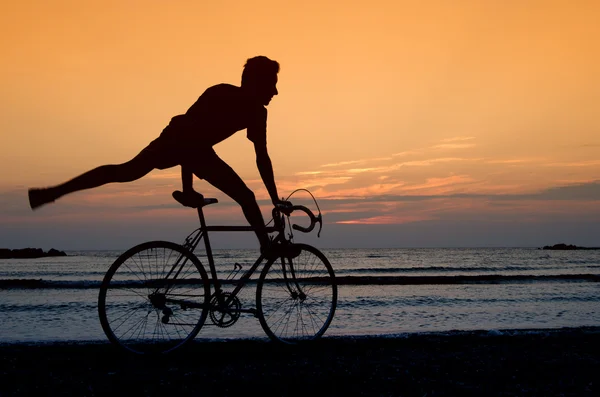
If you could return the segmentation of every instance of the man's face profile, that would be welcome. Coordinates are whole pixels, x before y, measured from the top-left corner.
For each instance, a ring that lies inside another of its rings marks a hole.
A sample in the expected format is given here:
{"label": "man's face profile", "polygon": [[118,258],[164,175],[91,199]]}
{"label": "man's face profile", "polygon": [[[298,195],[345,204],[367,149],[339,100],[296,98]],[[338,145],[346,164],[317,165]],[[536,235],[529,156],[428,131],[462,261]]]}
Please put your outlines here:
{"label": "man's face profile", "polygon": [[273,76],[265,79],[258,87],[257,93],[260,101],[264,106],[268,105],[273,97],[278,94],[277,86],[278,79],[277,74]]}

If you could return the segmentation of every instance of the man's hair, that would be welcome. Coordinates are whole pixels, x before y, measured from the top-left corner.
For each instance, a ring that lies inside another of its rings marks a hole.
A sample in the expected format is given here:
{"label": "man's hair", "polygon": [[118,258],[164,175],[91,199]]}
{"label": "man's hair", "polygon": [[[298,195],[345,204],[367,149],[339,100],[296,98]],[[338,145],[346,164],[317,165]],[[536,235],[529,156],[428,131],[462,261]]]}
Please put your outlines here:
{"label": "man's hair", "polygon": [[247,60],[242,73],[242,85],[252,82],[260,82],[269,79],[278,73],[280,68],[279,63],[264,56],[256,56]]}

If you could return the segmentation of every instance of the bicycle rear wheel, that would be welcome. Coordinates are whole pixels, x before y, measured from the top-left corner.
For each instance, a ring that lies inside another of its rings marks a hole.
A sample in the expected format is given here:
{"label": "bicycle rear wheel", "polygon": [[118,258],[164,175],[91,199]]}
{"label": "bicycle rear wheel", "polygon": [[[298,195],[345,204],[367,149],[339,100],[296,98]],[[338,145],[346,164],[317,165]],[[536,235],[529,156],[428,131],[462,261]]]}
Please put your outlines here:
{"label": "bicycle rear wheel", "polygon": [[210,288],[207,275],[198,258],[180,245],[164,241],[152,241],[135,246],[120,256],[109,269],[102,282],[99,293],[98,310],[102,328],[111,342],[133,353],[146,354],[167,353],[193,340],[206,320]]}
{"label": "bicycle rear wheel", "polygon": [[291,258],[283,256],[267,263],[261,273],[257,286],[256,301],[259,320],[263,329],[272,340],[289,344],[294,344],[301,341],[317,339],[324,334],[333,319],[337,303],[337,286],[333,270],[328,260],[320,251],[313,247],[305,244],[293,244],[301,251],[297,257]]}

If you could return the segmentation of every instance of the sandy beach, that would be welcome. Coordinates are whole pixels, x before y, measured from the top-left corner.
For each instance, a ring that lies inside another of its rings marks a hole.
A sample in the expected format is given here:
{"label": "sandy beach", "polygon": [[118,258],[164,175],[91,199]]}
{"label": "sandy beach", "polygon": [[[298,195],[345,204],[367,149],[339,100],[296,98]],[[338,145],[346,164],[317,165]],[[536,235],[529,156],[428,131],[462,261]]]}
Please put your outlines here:
{"label": "sandy beach", "polygon": [[25,395],[62,395],[93,396],[102,395],[159,396],[174,395],[233,396],[257,394],[279,396],[313,395],[344,396],[353,395],[376,396],[589,396],[600,394],[600,327],[555,330],[413,334],[399,336],[327,338],[302,347],[283,347],[264,340],[235,340],[212,342],[197,341],[178,353],[160,358],[142,358],[125,354],[107,343],[9,344],[0,345],[2,359],[0,381],[2,396]]}

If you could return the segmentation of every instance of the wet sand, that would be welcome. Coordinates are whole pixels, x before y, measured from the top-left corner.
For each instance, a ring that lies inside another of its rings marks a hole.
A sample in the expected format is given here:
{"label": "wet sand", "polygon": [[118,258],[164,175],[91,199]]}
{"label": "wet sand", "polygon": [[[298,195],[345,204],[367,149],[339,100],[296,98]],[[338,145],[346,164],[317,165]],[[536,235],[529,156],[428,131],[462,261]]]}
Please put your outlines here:
{"label": "wet sand", "polygon": [[5,344],[1,345],[0,396],[25,395],[42,395],[97,396],[101,395],[156,396],[248,396],[252,395],[287,396],[531,396],[600,396],[600,328],[589,328],[531,331],[425,333],[390,337],[325,338],[309,345],[297,347],[283,347],[264,340],[236,340],[212,342],[197,341],[176,354],[158,358],[142,358],[126,354],[107,343]]}

